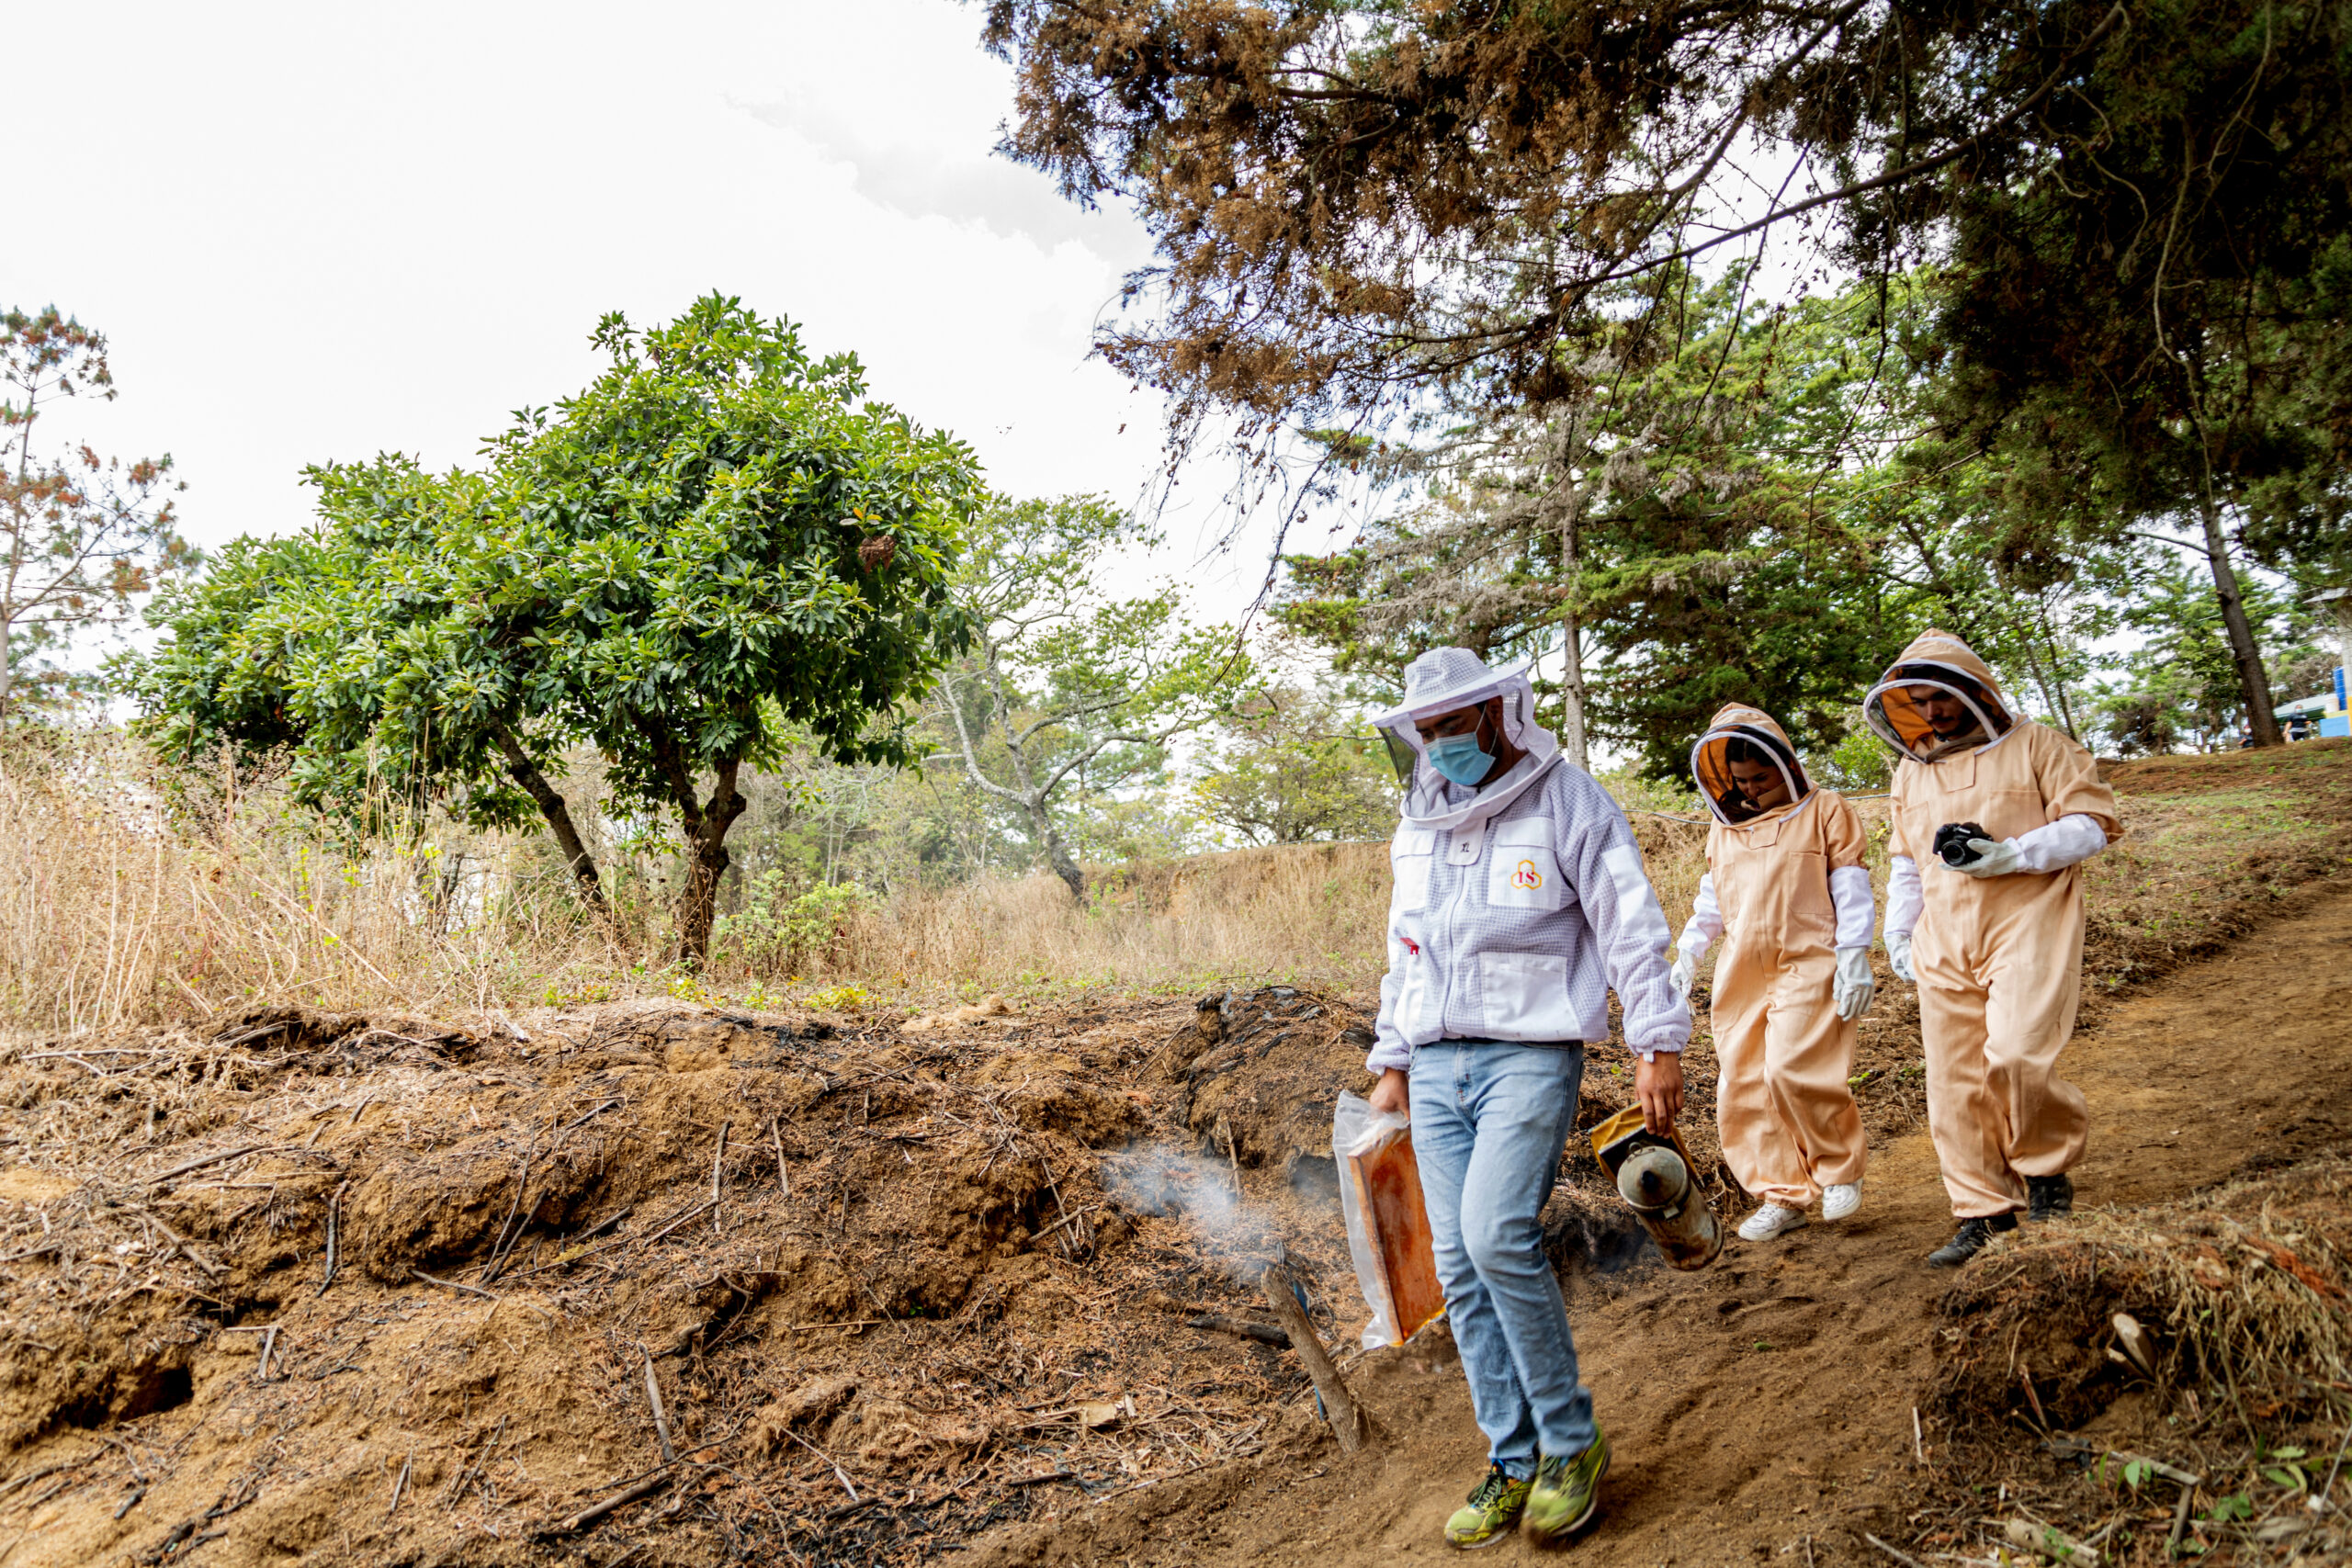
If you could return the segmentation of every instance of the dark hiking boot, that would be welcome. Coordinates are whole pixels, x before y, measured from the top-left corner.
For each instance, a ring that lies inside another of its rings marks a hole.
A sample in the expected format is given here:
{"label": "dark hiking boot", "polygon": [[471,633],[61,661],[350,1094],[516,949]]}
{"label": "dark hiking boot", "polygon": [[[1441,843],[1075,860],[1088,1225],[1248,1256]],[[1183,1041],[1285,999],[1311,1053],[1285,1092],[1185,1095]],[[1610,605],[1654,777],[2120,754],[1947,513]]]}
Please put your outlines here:
{"label": "dark hiking boot", "polygon": [[2014,1213],[1984,1217],[1972,1217],[1963,1220],[1951,1242],[1928,1255],[1929,1264],[1941,1268],[1955,1268],[1966,1263],[1986,1246],[1994,1235],[2013,1232],[2018,1228],[2018,1218]]}
{"label": "dark hiking boot", "polygon": [[2072,1214],[2074,1190],[2070,1177],[2064,1173],[2043,1177],[2027,1178],[2029,1206],[2026,1217],[2032,1222],[2044,1222]]}

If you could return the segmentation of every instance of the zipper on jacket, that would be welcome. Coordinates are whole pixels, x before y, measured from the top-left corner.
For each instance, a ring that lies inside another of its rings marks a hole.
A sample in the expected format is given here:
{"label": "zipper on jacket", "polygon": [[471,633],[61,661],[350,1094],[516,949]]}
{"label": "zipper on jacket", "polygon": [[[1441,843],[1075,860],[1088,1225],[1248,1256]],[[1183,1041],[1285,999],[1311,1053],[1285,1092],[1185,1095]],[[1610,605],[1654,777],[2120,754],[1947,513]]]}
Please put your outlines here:
{"label": "zipper on jacket", "polygon": [[1451,958],[1441,997],[1438,1039],[1445,1038],[1445,1020],[1450,1010],[1453,986],[1462,964],[1461,943],[1458,932],[1458,917],[1474,870],[1482,858],[1486,837],[1493,826],[1493,818],[1481,821],[1478,856],[1457,865],[1452,861],[1453,835],[1460,829],[1449,830],[1447,863],[1461,872],[1461,880],[1446,916],[1447,950]]}

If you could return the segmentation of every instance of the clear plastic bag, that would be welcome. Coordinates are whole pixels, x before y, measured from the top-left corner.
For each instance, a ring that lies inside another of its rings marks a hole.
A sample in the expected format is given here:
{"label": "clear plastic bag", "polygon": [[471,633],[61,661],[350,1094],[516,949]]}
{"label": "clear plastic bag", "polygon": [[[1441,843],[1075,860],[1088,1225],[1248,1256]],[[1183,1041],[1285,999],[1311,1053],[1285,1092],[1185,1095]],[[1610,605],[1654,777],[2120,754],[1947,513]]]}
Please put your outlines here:
{"label": "clear plastic bag", "polygon": [[1333,1150],[1351,1258],[1372,1319],[1362,1337],[1365,1348],[1401,1343],[1443,1311],[1442,1295],[1435,1276],[1432,1247],[1406,1115],[1374,1111],[1363,1098],[1345,1091],[1338,1097],[1333,1123]]}

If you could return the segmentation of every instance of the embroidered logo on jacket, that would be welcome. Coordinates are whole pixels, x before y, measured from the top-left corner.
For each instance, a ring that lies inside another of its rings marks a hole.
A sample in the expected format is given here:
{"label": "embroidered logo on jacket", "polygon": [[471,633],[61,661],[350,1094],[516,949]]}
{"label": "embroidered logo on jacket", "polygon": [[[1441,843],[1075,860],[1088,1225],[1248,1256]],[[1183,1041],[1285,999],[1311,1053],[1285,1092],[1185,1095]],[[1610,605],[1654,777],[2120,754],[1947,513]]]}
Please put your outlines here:
{"label": "embroidered logo on jacket", "polygon": [[1522,859],[1510,879],[1512,886],[1525,890],[1534,890],[1543,887],[1544,878],[1531,859]]}

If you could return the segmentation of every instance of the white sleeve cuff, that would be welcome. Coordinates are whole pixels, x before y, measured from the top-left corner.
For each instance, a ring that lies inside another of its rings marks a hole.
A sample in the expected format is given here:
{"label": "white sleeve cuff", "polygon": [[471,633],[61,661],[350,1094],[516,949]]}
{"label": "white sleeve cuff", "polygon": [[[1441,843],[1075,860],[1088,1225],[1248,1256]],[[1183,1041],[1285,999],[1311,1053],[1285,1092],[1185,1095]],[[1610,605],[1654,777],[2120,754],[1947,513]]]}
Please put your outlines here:
{"label": "white sleeve cuff", "polygon": [[1924,903],[1920,874],[1917,863],[1908,856],[1894,855],[1890,861],[1890,881],[1884,931],[1888,937],[1909,936],[1916,928]]}
{"label": "white sleeve cuff", "polygon": [[1677,943],[1681,950],[1692,953],[1695,957],[1702,957],[1707,950],[1723,933],[1724,924],[1710,873],[1703,873],[1695,896],[1692,913]]}
{"label": "white sleeve cuff", "polygon": [[2019,871],[2038,873],[2053,872],[2084,862],[2108,846],[2105,831],[2093,818],[2083,814],[2072,814],[2018,836],[2015,841],[2020,852]]}
{"label": "white sleeve cuff", "polygon": [[1836,948],[1868,948],[1874,933],[1876,908],[1870,874],[1864,866],[1833,868],[1829,874],[1830,890],[1836,913]]}

